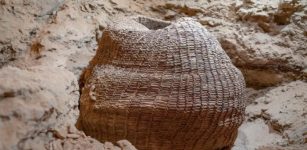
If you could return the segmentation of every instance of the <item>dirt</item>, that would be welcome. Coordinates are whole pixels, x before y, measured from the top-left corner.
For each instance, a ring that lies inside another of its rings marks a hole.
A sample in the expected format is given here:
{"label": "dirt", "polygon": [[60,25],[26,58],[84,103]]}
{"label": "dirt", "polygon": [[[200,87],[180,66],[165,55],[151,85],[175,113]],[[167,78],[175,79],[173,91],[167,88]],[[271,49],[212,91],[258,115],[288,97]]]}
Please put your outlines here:
{"label": "dirt", "polygon": [[212,1],[208,0],[183,1],[169,0],[128,0],[124,1],[116,0],[81,0],[77,1],[67,0],[14,0],[0,0],[0,144],[0,149],[127,149],[135,149],[127,140],[112,144],[108,142],[101,143],[80,131],[73,129],[79,114],[78,103],[80,94],[78,80],[82,71],[95,54],[97,47],[97,41],[112,18],[140,14],[152,17],[171,21],[184,16],[193,17],[217,37],[222,46],[234,63],[243,73],[248,86],[247,99],[246,120],[239,130],[239,134],[233,150],[274,149],[307,149],[307,91],[307,49],[307,2],[303,0],[282,0],[245,0],[241,1],[223,0]]}

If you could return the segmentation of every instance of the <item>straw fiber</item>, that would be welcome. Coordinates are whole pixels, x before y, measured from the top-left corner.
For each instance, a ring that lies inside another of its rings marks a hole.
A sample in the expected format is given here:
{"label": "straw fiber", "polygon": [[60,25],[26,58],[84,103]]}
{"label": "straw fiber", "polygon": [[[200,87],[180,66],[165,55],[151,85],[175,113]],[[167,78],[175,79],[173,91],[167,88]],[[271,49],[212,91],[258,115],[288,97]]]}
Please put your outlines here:
{"label": "straw fiber", "polygon": [[162,150],[197,149],[206,150],[231,149],[237,134],[237,130],[243,120],[245,107],[244,100],[245,81],[240,71],[235,67],[214,36],[209,33],[202,25],[190,18],[182,18],[174,22],[166,22],[141,16],[118,19],[105,29],[102,37],[99,42],[97,53],[84,73],[83,80],[84,84],[80,101],[80,118],[79,123],[86,134],[96,138],[101,141],[110,141],[115,142],[122,139],[128,140],[140,150]]}

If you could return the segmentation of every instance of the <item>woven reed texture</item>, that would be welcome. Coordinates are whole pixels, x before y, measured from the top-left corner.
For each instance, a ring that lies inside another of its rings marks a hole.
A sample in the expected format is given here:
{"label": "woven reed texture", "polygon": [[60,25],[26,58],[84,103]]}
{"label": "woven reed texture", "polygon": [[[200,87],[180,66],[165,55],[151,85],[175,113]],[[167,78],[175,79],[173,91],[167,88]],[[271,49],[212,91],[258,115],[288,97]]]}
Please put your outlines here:
{"label": "woven reed texture", "polygon": [[172,23],[144,17],[138,16],[116,20],[113,25],[106,28],[100,41],[97,53],[84,73],[84,85],[80,101],[80,123],[85,133],[102,141],[110,141],[115,142],[122,139],[127,139],[139,149],[149,150],[206,149],[210,150],[231,148],[237,135],[237,130],[243,120],[245,107],[244,100],[245,81],[240,71],[235,67],[214,36],[209,33],[202,25],[190,18],[182,18]]}

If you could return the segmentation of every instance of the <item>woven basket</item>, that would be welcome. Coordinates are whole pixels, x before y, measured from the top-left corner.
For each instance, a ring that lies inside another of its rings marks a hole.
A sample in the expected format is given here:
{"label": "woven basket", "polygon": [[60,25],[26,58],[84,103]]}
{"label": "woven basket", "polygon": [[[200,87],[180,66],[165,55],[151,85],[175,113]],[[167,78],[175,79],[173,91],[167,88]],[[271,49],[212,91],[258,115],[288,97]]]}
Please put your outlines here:
{"label": "woven basket", "polygon": [[139,149],[144,150],[206,149],[210,150],[231,148],[237,135],[237,130],[243,120],[245,107],[244,100],[245,83],[242,74],[233,64],[216,39],[202,25],[190,18],[182,18],[172,23],[144,17],[138,16],[118,20],[112,25],[106,28],[100,41],[97,53],[84,73],[83,79],[84,83],[80,103],[80,118],[78,123],[86,134],[96,138],[101,141],[110,141],[115,142],[122,139],[127,139]]}

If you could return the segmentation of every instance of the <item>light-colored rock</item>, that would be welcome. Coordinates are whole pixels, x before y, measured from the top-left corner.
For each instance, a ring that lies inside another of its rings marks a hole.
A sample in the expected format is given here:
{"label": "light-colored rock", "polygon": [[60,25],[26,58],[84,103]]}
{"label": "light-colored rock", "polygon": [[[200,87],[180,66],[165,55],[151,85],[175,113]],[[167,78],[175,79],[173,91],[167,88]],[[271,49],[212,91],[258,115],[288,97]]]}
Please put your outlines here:
{"label": "light-colored rock", "polygon": [[[0,142],[0,149],[15,149],[19,142],[18,146],[24,144],[39,132],[46,132],[48,128],[55,128],[67,124],[74,124],[76,118],[79,113],[77,107],[79,94],[78,92],[77,81],[73,74],[65,70],[46,66],[44,67],[34,67],[26,69],[25,70],[13,67],[5,67],[0,70],[0,112],[1,116],[0,131],[0,141],[7,141],[4,143]],[[76,86],[72,86],[73,83]]]}
{"label": "light-colored rock", "polygon": [[238,137],[236,141],[232,150],[254,150],[262,146],[269,146],[272,144],[276,144],[279,142],[283,141],[282,137],[279,135],[275,133],[270,133],[270,130],[263,120],[259,119],[256,120],[252,122],[247,122],[242,125],[239,129],[239,132]]}
{"label": "light-colored rock", "polygon": [[262,96],[258,97],[253,104],[250,104],[246,109],[247,116],[247,120],[239,129],[239,134],[235,144],[234,150],[243,150],[264,149],[269,147],[279,149],[303,149],[303,147],[306,147],[307,129],[306,115],[307,113],[307,95],[306,91],[307,87],[307,83],[300,81],[296,81],[271,89]]}
{"label": "light-colored rock", "polygon": [[248,117],[252,118],[260,115],[263,111],[270,116],[268,123],[272,129],[284,136],[289,144],[304,144],[307,137],[306,133],[307,131],[307,119],[306,121],[307,113],[307,91],[306,93],[307,86],[307,82],[297,81],[292,82],[273,89],[268,92],[262,97],[256,99],[257,105],[252,105],[248,106],[246,112]]}
{"label": "light-colored rock", "polygon": [[137,150],[129,141],[125,140],[119,140],[121,141],[117,141],[117,143],[122,150]]}

